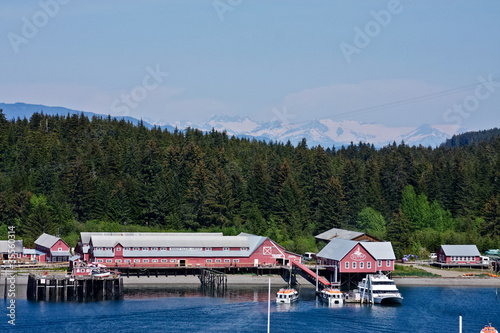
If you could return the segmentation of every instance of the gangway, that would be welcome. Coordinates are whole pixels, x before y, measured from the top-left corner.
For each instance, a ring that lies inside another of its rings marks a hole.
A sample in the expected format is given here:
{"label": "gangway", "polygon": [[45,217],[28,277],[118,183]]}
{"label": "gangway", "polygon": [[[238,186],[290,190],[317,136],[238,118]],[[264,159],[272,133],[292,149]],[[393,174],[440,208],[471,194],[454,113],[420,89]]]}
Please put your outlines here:
{"label": "gangway", "polygon": [[305,273],[307,276],[315,281],[316,281],[317,278],[319,284],[320,284],[324,287],[330,286],[331,284],[324,278],[318,275],[318,278],[316,274],[317,273],[315,273],[303,264],[302,263],[294,262],[293,261],[293,265],[294,265]]}

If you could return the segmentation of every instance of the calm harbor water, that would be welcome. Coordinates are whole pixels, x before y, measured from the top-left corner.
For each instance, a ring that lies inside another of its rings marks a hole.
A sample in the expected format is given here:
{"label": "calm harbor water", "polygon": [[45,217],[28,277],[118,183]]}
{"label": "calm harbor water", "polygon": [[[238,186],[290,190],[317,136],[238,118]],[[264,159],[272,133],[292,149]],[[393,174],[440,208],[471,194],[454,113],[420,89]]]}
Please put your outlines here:
{"label": "calm harbor water", "polygon": [[[187,287],[169,287],[150,286],[137,289],[128,287],[123,300],[81,303],[73,302],[29,302],[25,299],[16,299],[16,327],[7,324],[7,301],[0,301],[3,305],[0,331],[35,332],[148,332],[267,332],[267,286],[231,287],[223,297],[214,297],[197,286]],[[404,297],[403,305],[389,306],[349,304],[341,307],[330,308],[318,301],[312,287],[299,288],[300,296],[298,303],[290,305],[271,303],[271,332],[458,332],[458,318],[461,313],[463,317],[463,333],[478,333],[485,324],[489,322],[498,329],[500,325],[500,304],[495,295],[495,288],[445,287],[399,287]],[[271,291],[276,292],[280,286],[273,286]]]}

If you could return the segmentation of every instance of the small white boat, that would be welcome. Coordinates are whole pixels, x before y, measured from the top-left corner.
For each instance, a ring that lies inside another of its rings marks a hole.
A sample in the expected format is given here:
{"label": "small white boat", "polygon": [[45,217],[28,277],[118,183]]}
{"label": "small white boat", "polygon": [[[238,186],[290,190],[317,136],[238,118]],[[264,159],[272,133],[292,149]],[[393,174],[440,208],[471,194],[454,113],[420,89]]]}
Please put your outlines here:
{"label": "small white boat", "polygon": [[291,303],[297,301],[298,301],[298,291],[292,288],[282,288],[277,292],[276,297],[276,303]]}
{"label": "small white boat", "polygon": [[388,278],[388,277],[380,272],[377,274],[368,274],[366,278],[363,278],[358,287],[362,302],[368,302],[380,304],[385,303],[392,303],[401,304],[403,299],[393,280]]}
{"label": "small white boat", "polygon": [[112,274],[108,271],[97,269],[93,269],[91,273],[92,276],[95,277],[108,277]]}
{"label": "small white boat", "polygon": [[329,288],[325,288],[321,291],[320,296],[321,300],[329,305],[342,305],[344,302],[344,295],[339,289],[330,287]]}

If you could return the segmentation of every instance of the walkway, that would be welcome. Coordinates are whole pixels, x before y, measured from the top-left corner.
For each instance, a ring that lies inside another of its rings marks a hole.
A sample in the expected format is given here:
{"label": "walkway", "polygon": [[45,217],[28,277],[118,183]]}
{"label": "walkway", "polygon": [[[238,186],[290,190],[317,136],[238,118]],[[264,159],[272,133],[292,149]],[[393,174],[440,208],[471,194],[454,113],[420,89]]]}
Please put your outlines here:
{"label": "walkway", "polygon": [[[292,264],[296,266],[304,272],[311,278],[315,280],[316,280],[316,274],[304,265],[301,263],[297,263],[295,262]],[[320,276],[318,278],[319,285],[320,284],[326,287],[330,285],[330,282],[329,282],[324,278]]]}

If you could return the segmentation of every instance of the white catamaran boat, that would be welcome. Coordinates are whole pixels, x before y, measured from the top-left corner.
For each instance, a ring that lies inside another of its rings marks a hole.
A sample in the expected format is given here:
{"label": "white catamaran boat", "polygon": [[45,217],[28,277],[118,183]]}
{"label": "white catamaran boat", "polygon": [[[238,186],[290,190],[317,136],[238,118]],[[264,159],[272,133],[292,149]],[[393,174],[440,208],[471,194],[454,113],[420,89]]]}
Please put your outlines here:
{"label": "white catamaran boat", "polygon": [[276,303],[291,303],[297,301],[298,301],[298,293],[295,289],[291,288],[282,288],[277,292],[276,297]]}
{"label": "white catamaran boat", "polygon": [[344,297],[342,293],[339,289],[328,287],[330,288],[325,288],[321,291],[320,296],[321,301],[325,302],[329,305],[342,305],[344,302]]}
{"label": "white catamaran boat", "polygon": [[377,274],[368,274],[367,277],[362,279],[358,286],[361,297],[361,302],[368,302],[380,304],[383,303],[392,303],[401,304],[403,299],[393,280],[388,278],[388,277],[380,272]]}

